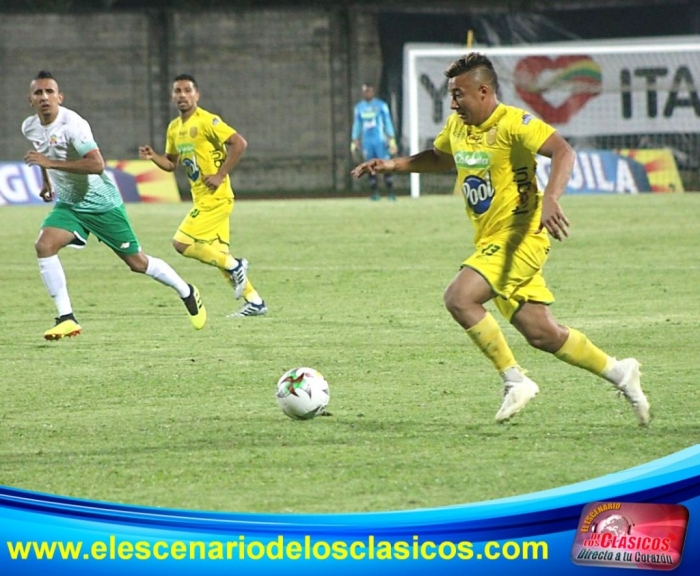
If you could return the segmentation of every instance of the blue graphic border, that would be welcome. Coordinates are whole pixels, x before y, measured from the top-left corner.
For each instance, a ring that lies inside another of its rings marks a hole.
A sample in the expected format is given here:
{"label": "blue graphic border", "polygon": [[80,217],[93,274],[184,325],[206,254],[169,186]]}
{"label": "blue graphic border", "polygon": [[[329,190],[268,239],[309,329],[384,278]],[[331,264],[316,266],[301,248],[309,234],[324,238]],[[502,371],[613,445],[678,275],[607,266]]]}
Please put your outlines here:
{"label": "blue graphic border", "polygon": [[[423,574],[437,569],[445,576],[453,574],[591,574],[603,570],[607,575],[614,569],[573,565],[569,557],[581,511],[590,502],[609,501],[682,504],[691,512],[682,562],[673,575],[694,574],[700,563],[700,535],[693,519],[700,508],[700,444],[661,459],[614,474],[560,488],[509,498],[433,509],[347,514],[271,514],[229,513],[160,509],[89,501],[0,487],[0,574],[152,574],[328,574],[329,570],[336,574]],[[323,554],[327,542],[364,542],[364,557],[357,559],[282,558],[182,559],[166,558],[130,559],[81,557],[75,560],[11,559],[8,543],[35,541],[83,542],[86,549],[95,542],[111,543],[111,555],[122,541],[162,542],[167,543],[197,541],[207,543],[226,541],[269,544],[282,537],[285,542],[318,543]],[[447,551],[454,550],[449,543],[472,542],[475,553],[469,560],[432,558],[380,559],[375,548],[369,558],[369,537],[378,542],[434,543],[426,549],[434,552],[445,541]],[[547,559],[499,558],[488,559],[480,552],[486,542],[511,543],[501,550],[511,552],[527,540],[547,543]]]}

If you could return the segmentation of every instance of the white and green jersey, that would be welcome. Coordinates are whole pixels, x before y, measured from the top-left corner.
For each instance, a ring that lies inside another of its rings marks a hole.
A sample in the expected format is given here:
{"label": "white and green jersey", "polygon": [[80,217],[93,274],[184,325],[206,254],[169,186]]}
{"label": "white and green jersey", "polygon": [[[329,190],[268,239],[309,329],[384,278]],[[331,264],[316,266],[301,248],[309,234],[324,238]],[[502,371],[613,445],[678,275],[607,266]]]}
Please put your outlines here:
{"label": "white and green jersey", "polygon": [[[37,114],[25,119],[22,125],[22,132],[27,139],[31,141],[36,150],[53,160],[79,160],[93,150],[98,149],[88,122],[75,112],[61,106],[55,121],[48,125],[42,125]],[[103,212],[122,205],[123,201],[117,187],[105,172],[101,174],[76,174],[59,170],[49,169],[48,173],[56,195],[57,201],[69,205],[76,211],[89,212]]]}

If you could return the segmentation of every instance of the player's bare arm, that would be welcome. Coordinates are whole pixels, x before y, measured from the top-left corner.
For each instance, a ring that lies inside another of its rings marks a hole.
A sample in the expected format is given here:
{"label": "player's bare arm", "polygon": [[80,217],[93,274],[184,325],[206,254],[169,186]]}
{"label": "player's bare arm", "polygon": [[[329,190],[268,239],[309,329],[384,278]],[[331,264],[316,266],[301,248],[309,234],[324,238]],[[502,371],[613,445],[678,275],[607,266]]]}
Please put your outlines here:
{"label": "player's bare arm", "polygon": [[357,166],[351,173],[353,177],[358,178],[364,175],[375,175],[379,173],[395,172],[399,173],[422,172],[441,172],[451,170],[454,166],[454,160],[452,156],[435,149],[430,149],[411,156],[394,158],[386,160],[378,159],[374,159],[363,163]]}
{"label": "player's bare arm", "polygon": [[175,154],[159,154],[154,151],[151,146],[147,145],[139,146],[139,158],[143,160],[150,160],[161,169],[168,172],[173,172],[177,168],[179,161],[179,155]]}
{"label": "player's bare arm", "polygon": [[570,224],[559,204],[559,199],[563,194],[568,183],[575,160],[575,153],[571,147],[561,135],[555,132],[547,139],[538,152],[538,153],[552,159],[550,176],[543,194],[543,200],[541,222],[539,230],[545,229],[555,238],[560,241],[569,236],[568,228]]}
{"label": "player's bare arm", "polygon": [[54,193],[52,185],[49,177],[46,168],[41,167],[42,182],[42,186],[39,194],[44,202],[48,202],[52,201],[54,197]]}
{"label": "player's bare arm", "polygon": [[30,166],[36,165],[41,168],[58,170],[71,173],[82,174],[102,174],[105,166],[102,156],[99,150],[96,149],[89,152],[83,157],[77,160],[64,160],[52,159],[35,150],[31,150],[26,153],[24,157],[25,163]]}
{"label": "player's bare arm", "polygon": [[219,167],[216,174],[210,175],[203,175],[203,181],[210,190],[217,190],[227,175],[239,162],[247,147],[247,142],[239,133],[233,133],[224,143],[227,147],[227,154],[226,159]]}

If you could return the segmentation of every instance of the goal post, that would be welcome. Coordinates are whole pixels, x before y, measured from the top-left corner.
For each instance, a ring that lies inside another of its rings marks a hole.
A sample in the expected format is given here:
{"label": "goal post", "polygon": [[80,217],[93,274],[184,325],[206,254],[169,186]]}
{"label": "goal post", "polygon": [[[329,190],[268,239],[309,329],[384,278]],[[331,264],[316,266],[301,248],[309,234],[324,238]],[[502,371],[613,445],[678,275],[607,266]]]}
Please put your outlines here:
{"label": "goal post", "polygon": [[[511,47],[484,48],[459,45],[409,44],[404,45],[404,74],[403,131],[411,155],[430,147],[451,112],[445,71],[451,62],[471,51],[481,52],[490,58],[499,77],[500,101],[528,110],[553,126],[577,149],[624,149],[669,148],[681,169],[693,175],[696,181],[700,168],[700,37],[659,37],[615,41],[569,42]],[[444,191],[446,178],[429,175],[410,174],[411,197],[420,197],[422,186],[433,178]]]}

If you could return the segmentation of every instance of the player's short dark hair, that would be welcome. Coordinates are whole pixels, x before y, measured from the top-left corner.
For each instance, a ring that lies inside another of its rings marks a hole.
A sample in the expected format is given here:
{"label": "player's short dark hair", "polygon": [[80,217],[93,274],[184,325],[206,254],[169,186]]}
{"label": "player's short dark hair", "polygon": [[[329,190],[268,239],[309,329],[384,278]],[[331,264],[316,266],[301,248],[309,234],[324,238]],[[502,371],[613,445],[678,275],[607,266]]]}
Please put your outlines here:
{"label": "player's short dark hair", "polygon": [[192,75],[184,73],[180,74],[174,78],[174,82],[181,81],[188,81],[192,83],[194,87],[194,88],[198,90],[198,85],[195,79]]}
{"label": "player's short dark hair", "polygon": [[477,69],[484,72],[486,81],[490,84],[495,92],[499,91],[498,77],[491,61],[488,57],[480,53],[472,52],[456,60],[449,66],[445,72],[446,78],[453,78]]}
{"label": "player's short dark hair", "polygon": [[52,74],[51,72],[44,70],[40,70],[37,74],[35,78],[35,80],[51,79],[55,81],[56,81],[56,79]]}

